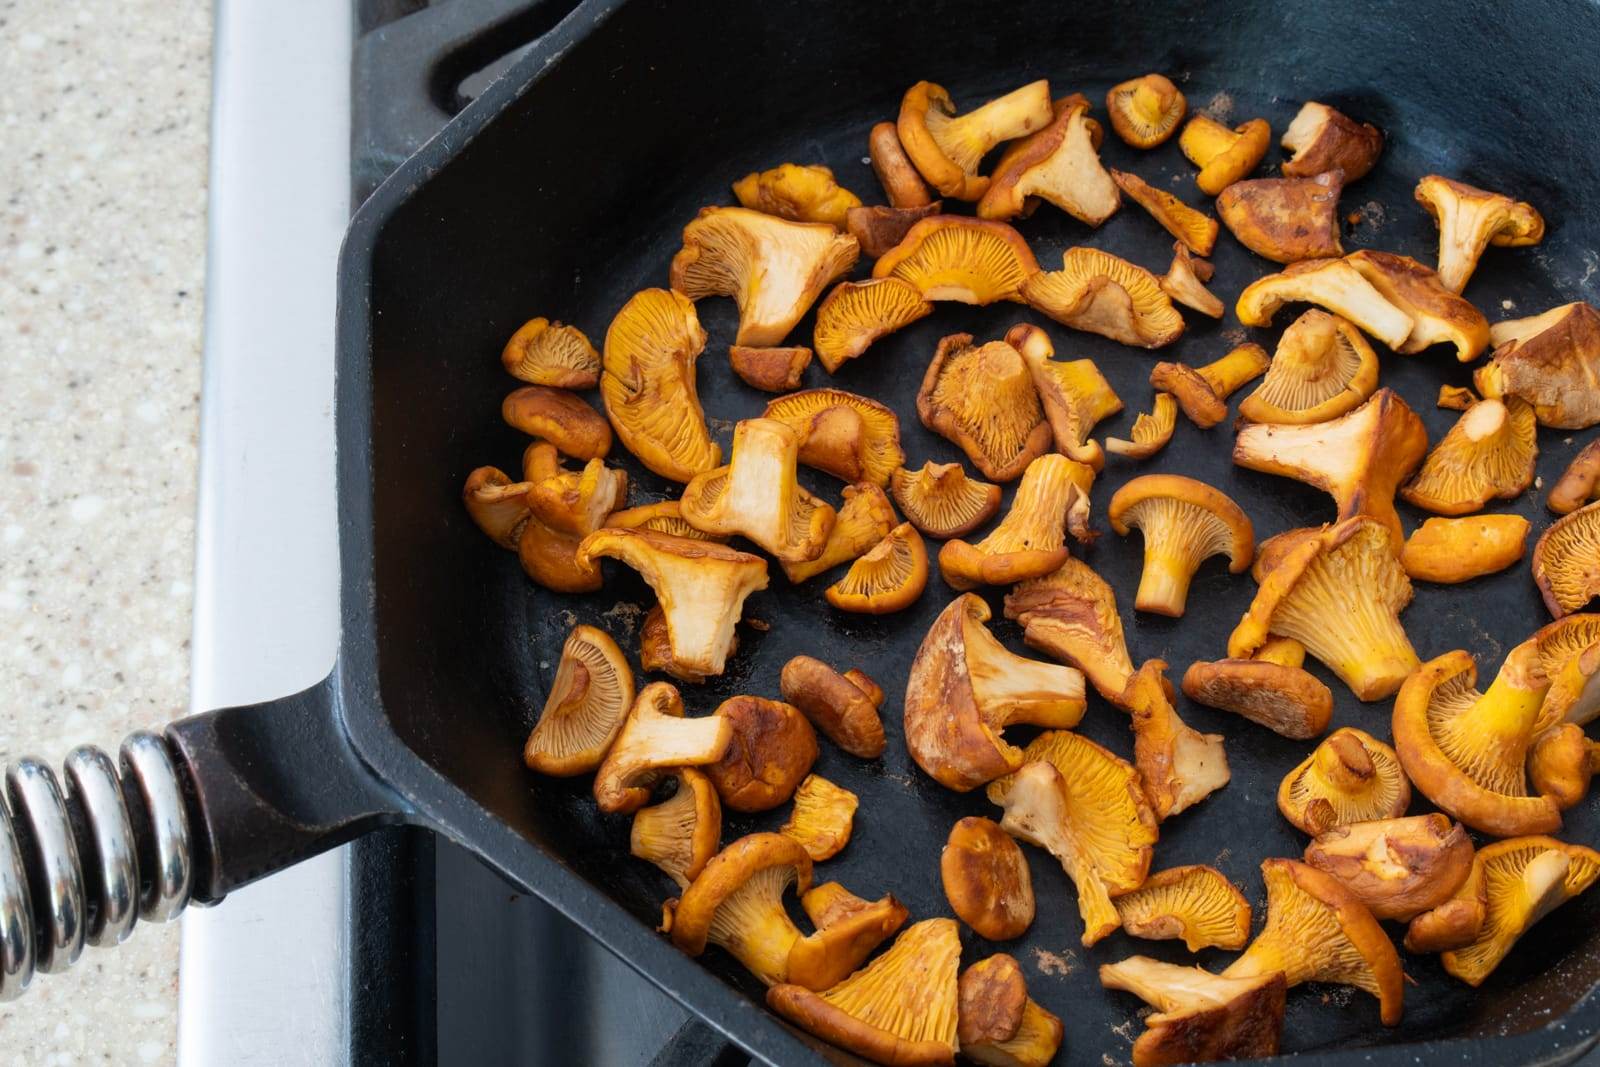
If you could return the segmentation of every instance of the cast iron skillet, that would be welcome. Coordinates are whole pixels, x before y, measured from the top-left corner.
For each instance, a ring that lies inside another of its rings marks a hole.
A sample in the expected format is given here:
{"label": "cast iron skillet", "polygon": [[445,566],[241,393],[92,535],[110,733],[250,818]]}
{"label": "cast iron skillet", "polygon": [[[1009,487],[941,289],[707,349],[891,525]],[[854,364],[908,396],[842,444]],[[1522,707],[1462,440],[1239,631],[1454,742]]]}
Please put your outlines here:
{"label": "cast iron skillet", "polygon": [[[197,838],[195,897],[207,900],[385,822],[412,822],[447,834],[556,907],[743,1048],[774,1063],[843,1056],[790,1029],[761,1007],[761,988],[717,949],[691,961],[652,931],[671,883],[627,853],[628,819],[599,816],[584,780],[556,781],[528,774],[519,755],[572,622],[603,626],[630,652],[649,589],[614,564],[601,594],[563,598],[536,588],[470,524],[457,499],[466,472],[488,462],[513,470],[526,439],[499,423],[498,402],[513,385],[495,358],[506,335],[535,313],[575,322],[598,342],[615,310],[638,288],[664,284],[681,226],[745,172],[787,160],[825,163],[872,203],[880,194],[863,158],[866,129],[894,112],[907,85],[931,77],[968,107],[1038,76],[1099,101],[1111,82],[1152,69],[1174,76],[1193,104],[1239,120],[1262,115],[1280,133],[1303,99],[1319,99],[1384,128],[1389,142],[1377,171],[1345,192],[1346,248],[1378,247],[1434,261],[1435,231],[1410,191],[1431,170],[1530,199],[1550,223],[1542,246],[1488,252],[1467,294],[1495,320],[1594,296],[1597,229],[1576,210],[1600,179],[1600,152],[1586,136],[1596,100],[1600,15],[1588,2],[1547,3],[1506,15],[1496,3],[1290,5],[1259,0],[1173,4],[1014,2],[997,9],[931,0],[902,5],[784,0],[682,4],[589,0],[564,19],[505,77],[381,186],[353,220],[340,267],[338,426],[344,621],[341,659],[324,684],[282,701],[188,718],[166,732],[186,779]],[[816,770],[861,795],[855,840],[821,871],[867,897],[893,891],[917,919],[946,914],[936,859],[951,822],[964,814],[995,814],[982,795],[946,792],[913,767],[901,742],[897,699],[920,636],[953,594],[936,578],[912,610],[879,620],[839,614],[821,600],[822,578],[796,596],[778,576],[747,608],[772,629],[746,629],[726,675],[684,694],[691,713],[706,713],[734,692],[775,693],[779,666],[797,652],[868,669],[886,688],[887,754],[863,763],[825,744]],[[1444,975],[1434,957],[1409,957],[1405,1022],[1389,1031],[1366,996],[1318,986],[1291,992],[1283,1046],[1309,1062],[1566,1063],[1595,1042],[1600,1025],[1600,893],[1591,893],[1544,920],[1476,993]],[[1030,850],[1040,914],[1023,940],[995,947],[964,931],[966,962],[1004,948],[1024,962],[1033,996],[1066,1020],[1065,1063],[1124,1063],[1140,1026],[1135,998],[1099,990],[1094,966],[1136,952],[1186,961],[1182,948],[1116,935],[1084,951],[1071,885],[1048,857]],[[1191,724],[1227,735],[1232,784],[1163,827],[1155,864],[1214,863],[1245,889],[1261,913],[1260,859],[1298,855],[1306,841],[1274,811],[1275,785],[1309,747],[1188,703]],[[959,330],[994,339],[1017,320],[1046,324],[1062,358],[1094,357],[1128,406],[1101,431],[1121,434],[1148,403],[1151,355],[1047,323],[1021,306],[947,306],[843,368],[833,383],[885,400],[899,411],[909,464],[960,457],[912,417],[914,391],[939,336]],[[1191,661],[1218,657],[1254,586],[1212,561],[1197,576],[1184,620],[1137,617],[1130,609],[1141,545],[1107,534],[1085,555],[1119,592],[1135,661],[1159,655],[1179,674]],[[1469,648],[1490,677],[1505,650],[1547,620],[1524,566],[1459,588],[1421,587],[1403,619],[1422,657]],[[1178,470],[1223,488],[1251,514],[1260,537],[1333,517],[1328,497],[1292,482],[1233,468],[1227,426],[1203,434],[1181,420],[1171,447],[1143,465],[1110,458],[1093,496],[1099,523],[1111,491],[1134,474]],[[1048,269],[1072,243],[1094,243],[1160,272],[1172,240],[1131,203],[1096,233],[1047,207],[1020,227]],[[700,362],[700,392],[720,441],[765,401],[730,375],[724,354],[736,319],[730,300],[699,303],[711,340]],[[1439,383],[1468,384],[1469,370],[1439,351],[1384,359],[1384,375],[1440,437],[1456,416],[1432,405]],[[1105,160],[1201,203],[1175,143],[1141,154],[1108,137]],[[1242,331],[1231,314],[1220,324],[1188,314],[1189,332],[1160,357],[1204,363],[1247,335],[1271,349],[1278,331]],[[1223,235],[1214,260],[1224,301],[1271,268]],[[1362,706],[1335,680],[1336,721],[1389,737],[1389,701]],[[1125,755],[1130,745],[1123,716],[1092,697],[1083,732]],[[1539,474],[1549,483],[1583,441],[1541,430]],[[674,494],[616,448],[637,504]],[[1600,836],[1595,798],[1569,814],[1564,837],[1593,844]],[[780,823],[782,811],[728,820],[724,840]],[[1545,526],[1542,493],[1531,490],[1507,507]],[[836,497],[839,484],[803,470],[809,488]],[[995,632],[1020,651],[1016,626],[999,620]]]}

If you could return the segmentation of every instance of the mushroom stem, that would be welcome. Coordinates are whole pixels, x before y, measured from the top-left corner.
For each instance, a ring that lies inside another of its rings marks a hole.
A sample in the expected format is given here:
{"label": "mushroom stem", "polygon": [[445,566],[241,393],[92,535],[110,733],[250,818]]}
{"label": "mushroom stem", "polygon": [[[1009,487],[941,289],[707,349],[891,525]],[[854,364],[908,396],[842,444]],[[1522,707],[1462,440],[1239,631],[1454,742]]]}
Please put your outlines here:
{"label": "mushroom stem", "polygon": [[1226,398],[1242,386],[1265,372],[1270,363],[1269,357],[1259,345],[1243,344],[1213,362],[1197,369],[1197,373],[1203,378],[1219,398]]}
{"label": "mushroom stem", "polygon": [[1189,585],[1200,561],[1192,558],[1193,553],[1182,551],[1182,546],[1164,545],[1147,538],[1145,543],[1144,564],[1135,602],[1136,610],[1180,618],[1184,612]]}
{"label": "mushroom stem", "polygon": [[1498,753],[1496,763],[1521,769],[1532,740],[1535,724],[1550,684],[1542,669],[1536,642],[1529,639],[1510,651],[1491,685],[1470,708],[1437,727],[1440,741],[1449,751]]}

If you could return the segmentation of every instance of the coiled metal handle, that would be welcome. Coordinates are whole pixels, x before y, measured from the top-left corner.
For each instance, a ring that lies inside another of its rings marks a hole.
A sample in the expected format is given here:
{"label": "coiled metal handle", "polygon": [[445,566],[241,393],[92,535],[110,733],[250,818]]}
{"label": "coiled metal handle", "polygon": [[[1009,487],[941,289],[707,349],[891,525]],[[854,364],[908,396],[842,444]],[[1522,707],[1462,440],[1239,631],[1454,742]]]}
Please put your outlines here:
{"label": "coiled metal handle", "polygon": [[27,756],[7,767],[5,797],[0,802],[0,1001],[15,999],[28,987],[35,973],[61,973],[76,963],[85,945],[113,946],[128,938],[137,920],[164,922],[176,917],[189,902],[193,873],[190,830],[174,761],[160,736],[141,731],[128,737],[120,749],[120,766],[100,749],[88,745],[72,751],[64,765],[65,788],[47,764]]}

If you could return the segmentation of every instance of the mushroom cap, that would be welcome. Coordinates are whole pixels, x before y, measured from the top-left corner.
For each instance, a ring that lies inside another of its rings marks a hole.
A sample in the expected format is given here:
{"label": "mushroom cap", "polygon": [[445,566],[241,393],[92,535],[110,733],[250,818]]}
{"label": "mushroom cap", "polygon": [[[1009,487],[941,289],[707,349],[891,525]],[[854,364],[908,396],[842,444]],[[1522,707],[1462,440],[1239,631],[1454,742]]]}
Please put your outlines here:
{"label": "mushroom cap", "polygon": [[924,425],[958,445],[986,477],[1001,482],[1015,480],[1035,459],[1049,451],[1053,437],[1022,355],[1004,341],[993,341],[974,348],[970,334],[955,334],[942,338],[917,393],[917,414]]}
{"label": "mushroom cap", "polygon": [[1035,272],[1022,283],[1021,294],[1027,305],[1057,321],[1074,328],[1102,335],[1124,344],[1153,349],[1172,343],[1182,334],[1185,323],[1151,272],[1101,249],[1077,246],[1065,250],[1061,270]]}
{"label": "mushroom cap", "polygon": [[605,338],[600,390],[608,418],[623,446],[652,472],[674,481],[684,482],[721,464],[721,448],[711,439],[698,396],[694,367],[707,339],[691,301],[679,291],[648,288],[630,297],[611,322]]}
{"label": "mushroom cap", "polygon": [[1560,477],[1547,496],[1546,503],[1549,510],[1558,515],[1565,515],[1600,497],[1596,490],[1600,487],[1600,438],[1588,443],[1571,460]]}
{"label": "mushroom cap", "polygon": [[605,527],[612,528],[648,530],[686,539],[722,542],[725,538],[708,534],[697,529],[682,518],[679,500],[663,500],[651,504],[641,505],[612,512],[603,523]]}
{"label": "mushroom cap", "polygon": [[790,951],[787,962],[789,984],[812,990],[830,989],[846,978],[885,940],[899,930],[909,916],[907,909],[889,893],[876,901],[862,900],[834,882],[815,887],[801,894],[802,906],[817,929],[812,935],[798,939]]}
{"label": "mushroom cap", "polygon": [[1023,283],[1040,270],[1037,261],[1022,235],[1006,223],[952,215],[934,215],[916,222],[899,244],[875,261],[872,278],[896,277],[909,283],[925,301],[950,301],[986,306],[1002,299],[1020,303]]}
{"label": "mushroom cap", "polygon": [[1029,868],[1018,844],[991,819],[970,815],[954,823],[940,857],[941,879],[946,898],[955,914],[981,936],[992,942],[1020,937],[1032,923],[1036,909]]}
{"label": "mushroom cap", "polygon": [[582,537],[601,527],[617,506],[625,501],[627,490],[627,474],[623,471],[606,467],[603,460],[593,458],[579,471],[558,470],[550,476],[530,483],[525,500],[535,519],[559,533]]}
{"label": "mushroom cap", "polygon": [[1187,99],[1168,78],[1155,72],[1116,84],[1107,92],[1106,105],[1113,129],[1124,142],[1135,148],[1148,149],[1164,143],[1177,129],[1187,110]]}
{"label": "mushroom cap", "polygon": [[726,807],[742,812],[767,811],[789,800],[816,760],[818,749],[815,733],[805,715],[788,703],[743,694],[727,699],[714,713],[731,724],[731,738],[721,756],[704,768]]}
{"label": "mushroom cap", "polygon": [[1023,752],[1002,739],[1005,726],[1023,722],[1066,730],[1080,721],[1085,706],[1082,675],[1072,668],[1030,660],[1010,653],[982,626],[991,616],[987,603],[970,593],[954,599],[934,621],[918,650],[909,673],[904,702],[904,734],[908,750],[920,767],[942,785],[963,793],[1021,767]]}
{"label": "mushroom cap", "polygon": [[1573,303],[1554,308],[1536,316],[1499,323],[1490,328],[1490,342],[1495,346],[1491,362],[1475,371],[1474,382],[1485,396],[1518,396],[1532,404],[1540,424],[1558,429],[1583,429],[1600,422],[1600,315],[1587,303]]}
{"label": "mushroom cap", "polygon": [[1446,288],[1455,293],[1463,290],[1487,245],[1518,246],[1537,244],[1543,237],[1545,226],[1543,218],[1531,204],[1430,173],[1420,179],[1414,191],[1415,199],[1427,209],[1440,229],[1439,276]]}
{"label": "mushroom cap", "polygon": [[851,677],[852,673],[840,674],[824,663],[809,656],[796,656],[786,663],[780,675],[780,692],[784,700],[800,709],[815,726],[844,751],[861,758],[872,759],[882,754],[885,746],[885,736],[878,708],[882,692],[876,700]]}
{"label": "mushroom cap", "polygon": [[1105,442],[1105,450],[1131,458],[1140,459],[1151,457],[1167,445],[1175,428],[1178,408],[1176,399],[1170,393],[1158,392],[1154,397],[1152,411],[1137,416],[1130,432],[1130,440],[1107,438]]}
{"label": "mushroom cap", "polygon": [[1215,201],[1221,220],[1245,247],[1265,258],[1282,264],[1341,255],[1343,251],[1339,238],[1338,199],[1344,183],[1344,171],[1335,169],[1311,176],[1239,181],[1224,188]]}
{"label": "mushroom cap", "polygon": [[1228,412],[1225,398],[1217,396],[1203,376],[1194,368],[1182,363],[1162,361],[1156,364],[1150,375],[1150,384],[1156,389],[1173,395],[1186,416],[1200,428],[1206,429],[1216,425],[1226,419]]}
{"label": "mushroom cap", "polygon": [[1212,555],[1227,554],[1231,573],[1241,573],[1249,567],[1254,554],[1254,529],[1248,517],[1229,497],[1208,485],[1183,476],[1161,474],[1136,477],[1123,485],[1112,497],[1107,514],[1113,530],[1124,537],[1133,527],[1142,530],[1145,547],[1144,567],[1135,608],[1176,617],[1183,614],[1189,582],[1202,563]]}
{"label": "mushroom cap", "polygon": [[1377,387],[1379,378],[1379,359],[1361,332],[1348,320],[1311,307],[1284,330],[1273,358],[1260,385],[1239,406],[1241,416],[1258,423],[1311,424],[1335,419],[1364,403]]}
{"label": "mushroom cap", "polygon": [[1199,733],[1182,721],[1173,705],[1174,693],[1164,673],[1167,664],[1157,658],[1147,661],[1131,679],[1119,704],[1129,709],[1135,738],[1134,757],[1150,805],[1160,821],[1188,809],[1231,780],[1221,735]]}
{"label": "mushroom cap", "polygon": [[1058,568],[1069,555],[1065,544],[1066,526],[1075,507],[1088,500],[1082,483],[1093,478],[1074,475],[1075,462],[1060,454],[1048,453],[1030,462],[1016,493],[1010,511],[985,538],[972,545],[960,539],[948,540],[939,552],[939,567],[945,581],[954,588],[964,590],[983,584],[1007,584],[1044,575]]}
{"label": "mushroom cap", "polygon": [[1344,257],[1386,300],[1409,315],[1414,323],[1411,334],[1397,350],[1404,354],[1415,354],[1441,343],[1454,344],[1458,362],[1466,363],[1476,359],[1488,345],[1490,333],[1486,318],[1473,304],[1447,289],[1434,271],[1410,257],[1369,249],[1363,249]]}
{"label": "mushroom cap", "polygon": [[800,842],[814,862],[822,862],[833,857],[847,845],[851,835],[854,815],[859,803],[857,795],[812,772],[805,777],[793,794],[794,804],[791,814],[779,832]]}
{"label": "mushroom cap", "polygon": [[840,610],[866,614],[886,614],[903,610],[918,599],[926,586],[929,569],[926,548],[920,536],[909,523],[901,523],[884,536],[878,543],[854,561],[844,576],[826,590],[824,595],[830,605]]}
{"label": "mushroom cap", "polygon": [[846,211],[861,204],[860,198],[839,186],[831,169],[822,165],[802,165],[784,163],[774,168],[759,172],[752,172],[732,185],[732,190],[742,206],[793,221],[812,223],[826,223],[844,229]]}
{"label": "mushroom cap", "polygon": [[1216,220],[1184,203],[1180,198],[1166,191],[1152,186],[1135,174],[1112,169],[1110,174],[1118,189],[1143,208],[1165,229],[1178,240],[1178,245],[1199,256],[1209,256],[1212,252],[1218,232],[1218,224]]}
{"label": "mushroom cap", "polygon": [[781,897],[791,884],[802,894],[812,885],[812,863],[800,843],[777,833],[756,833],[737,839],[712,858],[683,893],[673,912],[670,935],[675,946],[692,957],[703,953],[708,942],[721,945],[768,985],[786,980],[789,955],[801,935],[785,911]]}
{"label": "mushroom cap", "polygon": [[1202,170],[1196,175],[1196,182],[1204,193],[1215,196],[1254,170],[1264,156],[1271,137],[1269,124],[1263,119],[1253,119],[1232,130],[1203,114],[1195,114],[1180,133],[1180,147],[1186,157]]}
{"label": "mushroom cap", "polygon": [[574,628],[566,640],[539,720],[531,732],[524,747],[523,760],[530,769],[550,775],[567,776],[586,773],[598,767],[621,728],[634,700],[634,677],[626,658],[609,633],[582,623]]}
{"label": "mushroom cap", "polygon": [[652,806],[640,808],[634,815],[630,836],[630,854],[654,864],[667,874],[684,890],[695,880],[720,847],[721,808],[715,788],[701,771],[688,767],[675,770],[676,790],[668,799]]}
{"label": "mushroom cap", "polygon": [[1026,644],[1082,671],[1105,700],[1119,705],[1133,670],[1113,590],[1087,563],[1069,556],[1055,572],[1019,583],[1006,593],[1004,614],[1022,624]]}
{"label": "mushroom cap", "polygon": [[838,389],[820,388],[791,393],[768,402],[762,417],[786,423],[802,436],[798,461],[850,482],[867,481],[879,486],[887,485],[892,472],[904,464],[898,420],[893,410],[870,398]]}
{"label": "mushroom cap", "polygon": [[1392,539],[1391,552],[1398,552],[1405,538],[1392,501],[1399,484],[1420,464],[1427,449],[1427,432],[1420,418],[1394,391],[1381,388],[1361,406],[1331,421],[1310,425],[1249,424],[1236,433],[1233,462],[1248,469],[1292,478],[1328,492],[1338,506],[1339,520],[1363,515],[1370,516],[1386,526]]}
{"label": "mushroom cap", "polygon": [[992,518],[999,508],[1002,494],[999,486],[968,477],[959,463],[940,464],[929,460],[916,472],[903,467],[892,474],[890,492],[909,522],[922,533],[935,538],[946,539],[965,535]]}
{"label": "mushroom cap", "polygon": [[537,317],[525,322],[509,339],[502,352],[502,363],[509,374],[530,384],[576,390],[593,388],[598,382],[601,368],[599,354],[582,331],[575,327]]}
{"label": "mushroom cap", "polygon": [[1261,866],[1268,896],[1266,925],[1247,950],[1222,973],[1226,977],[1248,977],[1282,970],[1290,987],[1311,980],[1355,986],[1379,998],[1382,1023],[1391,1026],[1398,1024],[1403,1010],[1404,977],[1395,948],[1370,911],[1341,883],[1320,870],[1290,859],[1266,859]]}
{"label": "mushroom cap", "polygon": [[1326,729],[1331,718],[1333,699],[1329,688],[1308,672],[1297,666],[1287,666],[1259,659],[1223,659],[1216,662],[1194,662],[1185,673],[1182,682],[1183,693],[1198,703],[1232,712],[1286,737],[1303,740],[1318,736]]}
{"label": "mushroom cap", "polygon": [[1211,277],[1213,270],[1207,261],[1194,259],[1180,240],[1174,244],[1174,257],[1167,273],[1159,279],[1160,289],[1175,301],[1212,318],[1221,319],[1226,311],[1222,302],[1204,286],[1204,282]]}
{"label": "mushroom cap", "polygon": [[897,517],[882,489],[870,482],[860,482],[843,490],[843,501],[820,554],[811,561],[779,563],[789,581],[796,584],[806,581],[843,563],[855,560],[881,542],[897,524]]}
{"label": "mushroom cap", "polygon": [[1044,330],[1028,324],[1019,324],[1007,332],[1005,340],[1022,355],[1051,428],[1057,450],[1071,459],[1099,470],[1103,464],[1103,454],[1098,444],[1087,439],[1097,422],[1123,410],[1122,402],[1092,360],[1059,361],[1053,360],[1054,348]]}
{"label": "mushroom cap", "polygon": [[878,1062],[907,1066],[953,1064],[957,1045],[960,939],[956,922],[946,917],[921,921],[907,928],[887,951],[837,985],[818,993],[793,985],[777,985],[767,991],[767,1005],[794,1024],[841,1047]]}
{"label": "mushroom cap", "polygon": [[1099,128],[1088,116],[1088,102],[1078,95],[1053,103],[1053,119],[1041,129],[1007,147],[996,166],[990,184],[976,207],[979,218],[1005,220],[1026,212],[1035,199],[1047,201],[1087,225],[1098,226],[1119,209],[1120,201],[1117,188],[1099,159],[1095,132]]}
{"label": "mushroom cap", "polygon": [[1593,776],[1600,767],[1600,744],[1588,739],[1580,725],[1568,722],[1547,730],[1537,738],[1530,753],[1528,771],[1535,790],[1542,795],[1549,796],[1564,811],[1581,803],[1588,791]]}
{"label": "mushroom cap", "polygon": [[1474,987],[1482,983],[1528,929],[1555,908],[1590,888],[1600,875],[1600,854],[1592,849],[1543,836],[1529,836],[1494,842],[1479,850],[1473,864],[1481,871],[1486,890],[1486,915],[1477,936],[1470,944],[1443,952],[1440,961],[1447,972]]}
{"label": "mushroom cap", "polygon": [[734,342],[742,346],[778,346],[832,280],[847,272],[860,255],[856,240],[825,223],[799,223],[744,208],[707,206],[683,230],[683,246],[671,261],[671,288],[692,300],[715,295],[734,297],[740,311],[740,325]]}
{"label": "mushroom cap", "polygon": [[868,147],[870,163],[891,205],[896,208],[913,208],[927,205],[933,201],[928,187],[902,147],[895,122],[884,121],[874,125],[869,132]]}
{"label": "mushroom cap", "polygon": [[1516,498],[1532,483],[1537,455],[1536,422],[1532,407],[1513,396],[1507,400],[1485,399],[1472,404],[1427,456],[1414,476],[1400,491],[1400,496],[1417,506],[1441,515],[1460,516],[1477,511],[1492,500]]}
{"label": "mushroom cap", "polygon": [[1384,145],[1384,135],[1371,124],[1359,123],[1331,107],[1314,101],[1307,101],[1281,136],[1280,146],[1292,152],[1292,157],[1284,162],[1280,170],[1287,177],[1311,176],[1337,167],[1343,170],[1346,182],[1355,182],[1371,171]]}
{"label": "mushroom cap", "polygon": [[1318,835],[1338,826],[1398,817],[1404,813],[1411,799],[1411,788],[1394,749],[1358,728],[1344,727],[1327,736],[1306,759],[1284,777],[1277,793],[1277,807],[1289,822],[1308,834]]}
{"label": "mushroom cap", "polygon": [[743,535],[783,562],[803,562],[816,559],[822,552],[837,517],[833,507],[799,487],[796,469],[802,441],[801,432],[787,422],[769,418],[741,420],[735,427],[730,464],[696,476],[686,486],[679,505],[684,519],[705,533]]}
{"label": "mushroom cap", "polygon": [[528,521],[522,526],[516,547],[520,565],[526,574],[537,584],[556,592],[571,593],[593,592],[601,588],[602,578],[598,570],[588,571],[578,562],[577,553],[581,537],[553,529],[530,514]]}
{"label": "mushroom cap", "polygon": [[655,785],[666,773],[688,766],[704,766],[719,759],[732,741],[732,724],[725,718],[715,715],[687,720],[679,691],[668,683],[654,682],[640,690],[619,731],[594,776],[593,793],[600,810],[608,814],[635,812],[646,804]]}
{"label": "mushroom cap", "polygon": [[637,571],[655,592],[664,613],[673,659],[685,668],[702,676],[720,675],[734,640],[734,629],[748,595],[767,587],[767,563],[760,557],[711,542],[676,537],[644,529],[604,529],[587,536],[578,546],[574,557],[580,569],[598,575],[597,559],[604,557],[617,559]]}
{"label": "mushroom cap", "polygon": [[945,88],[927,80],[914,84],[903,96],[897,123],[899,141],[921,175],[945,196],[970,201],[983,197],[991,181],[976,172],[984,156],[999,143],[1021,137],[1045,126],[1053,117],[1048,81],[1039,79],[960,116]]}
{"label": "mushroom cap", "polygon": [[1210,947],[1238,950],[1248,941],[1252,909],[1242,894],[1223,874],[1210,866],[1191,865],[1165,869],[1151,874],[1141,887],[1113,899],[1124,929],[1133,936],[1154,940],[1181,939],[1191,953]]}
{"label": "mushroom cap", "polygon": [[609,451],[612,441],[612,431],[604,418],[579,396],[567,390],[529,384],[507,395],[502,404],[502,416],[507,424],[530,435],[548,440],[564,454],[586,460],[604,457]]}
{"label": "mushroom cap", "polygon": [[1158,1010],[1144,1019],[1147,1028],[1133,1044],[1134,1067],[1163,1067],[1186,1063],[1275,1057],[1278,1053],[1288,984],[1282,971],[1239,979],[1219,976],[1195,967],[1186,967],[1137,956],[1098,968],[1103,987],[1133,992]]}
{"label": "mushroom cap", "polygon": [[973,964],[961,973],[958,983],[959,1013],[958,1037],[964,1054],[970,1045],[1005,1041],[1015,1036],[1022,1023],[1025,1006],[1028,1000],[1026,982],[1020,966],[1013,956],[999,953]]}
{"label": "mushroom cap", "polygon": [[[514,552],[531,515],[525,498],[531,483],[513,482],[501,469],[485,465],[470,472],[462,489],[462,498],[469,515],[477,526],[497,544]],[[998,507],[999,493],[996,486],[994,506]]]}
{"label": "mushroom cap", "polygon": [[813,354],[811,349],[802,346],[780,347],[755,347],[732,345],[729,349],[730,368],[747,385],[766,392],[781,393],[797,389],[801,383],[804,370],[809,364]]}
{"label": "mushroom cap", "polygon": [[1536,643],[1530,640],[1511,650],[1487,694],[1475,690],[1476,670],[1471,654],[1454,650],[1421,665],[1400,690],[1393,711],[1393,729],[1398,756],[1413,784],[1437,806],[1472,828],[1501,836],[1552,831],[1561,825],[1560,811],[1549,797],[1528,795],[1524,762],[1549,681],[1539,664]]}
{"label": "mushroom cap", "polygon": [[1600,502],[1590,504],[1557,519],[1542,533],[1533,550],[1532,565],[1535,582],[1544,601],[1553,616],[1559,618],[1583,608],[1600,590]]}
{"label": "mushroom cap", "polygon": [[1449,584],[1462,582],[1507,568],[1522,558],[1530,525],[1521,515],[1496,514],[1448,518],[1429,518],[1408,537],[1400,557],[1402,566],[1413,579]]}
{"label": "mushroom cap", "polygon": [[812,342],[818,358],[828,373],[836,373],[844,363],[861,355],[878,339],[932,313],[935,307],[909,282],[896,276],[844,282],[835,285],[818,306]]}
{"label": "mushroom cap", "polygon": [[925,218],[942,213],[943,200],[937,200],[918,206],[898,207],[880,205],[853,207],[846,211],[844,224],[846,231],[857,240],[863,253],[874,259],[881,257],[900,243],[914,224]]}
{"label": "mushroom cap", "polygon": [[1449,899],[1466,878],[1472,866],[1474,849],[1463,827],[1440,813],[1355,823],[1334,827],[1318,835],[1305,850],[1304,862],[1334,877],[1366,905],[1377,919],[1407,921]]}
{"label": "mushroom cap", "polygon": [[1247,286],[1240,294],[1234,309],[1242,325],[1268,327],[1278,309],[1287,303],[1302,302],[1315,304],[1347,319],[1391,348],[1398,350],[1412,333],[1414,324],[1409,314],[1389,301],[1349,263],[1342,259],[1314,259],[1292,263],[1276,274],[1266,275]]}

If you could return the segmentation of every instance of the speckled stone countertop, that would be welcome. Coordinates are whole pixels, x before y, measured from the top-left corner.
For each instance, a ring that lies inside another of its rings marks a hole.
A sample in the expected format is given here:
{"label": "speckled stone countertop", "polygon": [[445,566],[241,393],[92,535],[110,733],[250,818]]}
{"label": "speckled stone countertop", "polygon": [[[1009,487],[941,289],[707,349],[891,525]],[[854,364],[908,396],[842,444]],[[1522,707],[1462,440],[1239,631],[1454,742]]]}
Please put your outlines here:
{"label": "speckled stone countertop", "polygon": [[[0,764],[27,752],[57,764],[75,744],[91,742],[112,748],[132,729],[157,725],[184,711],[187,701],[210,84],[211,8],[204,0],[0,0],[0,332]],[[139,927],[131,941],[115,950],[89,949],[69,974],[41,978],[20,1002],[0,1008],[0,1067],[90,1063],[167,1063],[175,1059],[177,924]]]}

